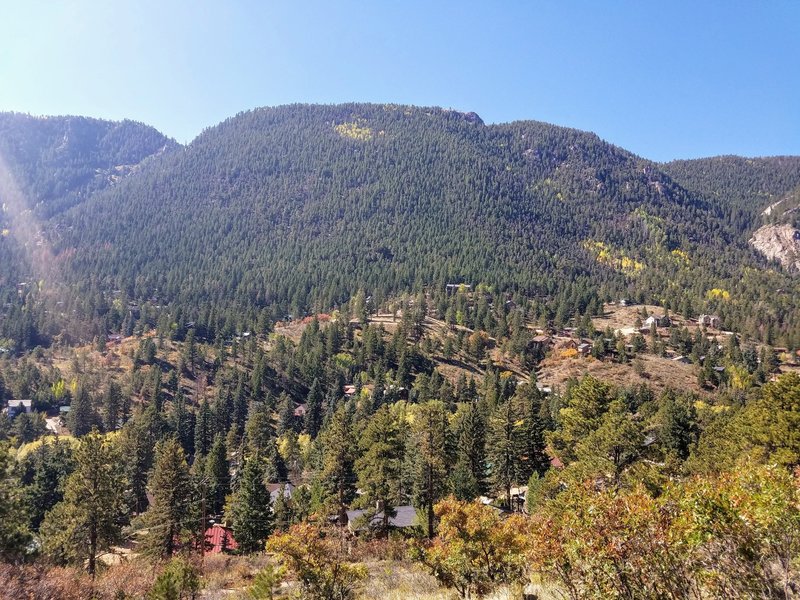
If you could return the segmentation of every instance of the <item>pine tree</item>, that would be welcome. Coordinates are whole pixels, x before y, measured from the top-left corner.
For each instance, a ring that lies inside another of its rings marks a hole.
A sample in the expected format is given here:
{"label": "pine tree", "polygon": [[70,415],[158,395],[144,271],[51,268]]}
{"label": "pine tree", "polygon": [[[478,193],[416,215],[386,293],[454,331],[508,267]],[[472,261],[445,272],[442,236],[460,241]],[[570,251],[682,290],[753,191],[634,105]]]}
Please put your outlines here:
{"label": "pine tree", "polygon": [[154,458],[154,447],[163,434],[163,423],[152,405],[142,411],[134,413],[133,417],[124,427],[122,431],[121,442],[126,475],[130,485],[131,497],[129,501],[135,513],[142,513],[147,506],[147,481],[149,472],[152,467]]}
{"label": "pine tree", "polygon": [[244,374],[240,374],[238,384],[233,398],[232,421],[231,425],[237,444],[244,434],[245,427],[247,419],[248,406],[248,402],[244,378]]}
{"label": "pine tree", "polygon": [[286,432],[295,430],[295,426],[296,420],[294,412],[295,409],[294,402],[289,395],[284,392],[280,395],[278,402],[278,425],[277,432],[279,436]]}
{"label": "pine tree", "polygon": [[22,559],[25,555],[31,539],[30,533],[25,525],[26,517],[21,496],[22,488],[17,478],[12,475],[10,468],[10,464],[12,460],[7,444],[0,444],[0,560],[7,562],[16,562]]}
{"label": "pine tree", "polygon": [[320,476],[326,492],[334,501],[341,526],[346,524],[346,510],[355,493],[355,479],[354,468],[356,449],[352,420],[344,407],[340,407],[336,412],[328,425],[320,435],[322,451],[322,465]]}
{"label": "pine tree", "polygon": [[544,397],[533,382],[520,388],[520,400],[522,404],[522,411],[524,420],[523,443],[524,456],[521,465],[522,477],[526,480],[535,472],[542,476],[549,467],[549,458],[546,452],[545,431],[545,425],[542,416]]}
{"label": "pine tree", "polygon": [[226,515],[231,518],[233,533],[241,551],[247,553],[255,552],[263,549],[265,541],[273,531],[273,519],[269,492],[264,483],[264,475],[258,456],[246,458],[237,487],[226,510]]}
{"label": "pine tree", "polygon": [[89,574],[95,575],[97,552],[120,540],[125,513],[124,498],[125,483],[120,455],[116,449],[96,431],[84,436],[75,452],[76,469],[69,477],[66,483],[63,501],[47,514],[41,528],[45,553],[76,562],[87,561]]}
{"label": "pine tree", "polygon": [[435,535],[434,504],[444,496],[446,492],[449,459],[447,449],[448,423],[447,412],[442,401],[432,400],[424,404],[415,407],[411,429],[411,444],[414,467],[414,491],[419,503],[425,511],[427,518],[427,532],[429,539]]}
{"label": "pine tree", "polygon": [[118,384],[112,381],[109,384],[102,401],[102,418],[105,431],[114,431],[118,428],[121,417],[122,405],[122,393]]}
{"label": "pine tree", "polygon": [[96,422],[96,414],[94,408],[93,401],[82,381],[78,383],[75,395],[71,403],[71,409],[67,419],[69,428],[72,434],[76,437],[80,437],[85,435],[91,431]]}
{"label": "pine tree", "polygon": [[307,396],[306,403],[305,428],[306,432],[314,439],[318,435],[322,422],[322,392],[319,380],[315,378]]}
{"label": "pine tree", "polygon": [[56,438],[51,441],[44,439],[41,445],[19,460],[15,470],[18,475],[30,526],[33,531],[38,531],[46,513],[63,499],[66,481],[75,468],[75,462],[71,445],[67,439]]}
{"label": "pine tree", "polygon": [[643,435],[640,427],[634,420],[621,400],[616,399],[611,402],[608,410],[603,416],[600,426],[579,443],[576,452],[578,460],[584,465],[588,466],[594,471],[603,475],[610,474],[614,483],[618,484],[623,471],[641,455],[643,447]]}
{"label": "pine tree", "polygon": [[388,523],[399,496],[405,445],[405,434],[403,425],[392,412],[390,405],[383,405],[373,416],[368,423],[361,437],[360,446],[363,455],[355,463],[359,486],[364,492],[367,501],[375,502],[376,509],[384,511],[381,526],[383,532],[388,531]]}
{"label": "pine tree", "polygon": [[143,543],[144,553],[155,558],[169,558],[176,552],[181,539],[187,531],[192,531],[193,501],[189,469],[183,449],[177,440],[173,437],[158,443],[155,449],[155,463],[153,472],[148,482],[148,487],[153,498],[152,504],[144,515],[144,522],[149,529]]}
{"label": "pine tree", "polygon": [[182,391],[178,389],[173,400],[171,420],[171,427],[188,457],[194,454],[194,441],[195,415],[187,407],[185,398]]}
{"label": "pine tree", "polygon": [[254,403],[249,413],[245,428],[245,437],[247,450],[249,454],[265,454],[269,445],[273,439],[273,435],[271,414],[269,408],[265,402]]}
{"label": "pine tree", "polygon": [[275,440],[269,440],[265,454],[259,457],[263,464],[265,480],[273,483],[288,481],[288,470],[286,464],[278,450]]}
{"label": "pine tree", "polygon": [[227,450],[224,437],[218,434],[205,461],[205,475],[207,498],[207,509],[210,514],[215,515],[221,514],[224,506],[226,496],[230,489],[230,470],[227,458]]}
{"label": "pine tree", "polygon": [[566,464],[575,459],[575,446],[590,433],[599,427],[602,417],[611,400],[611,390],[609,386],[590,376],[585,376],[580,382],[569,389],[564,400],[564,406],[559,411],[560,429],[545,435],[546,440],[558,457]]}
{"label": "pine tree", "polygon": [[[486,419],[478,404],[473,402],[466,411],[460,425],[458,433],[457,456],[457,464],[469,473],[470,477],[464,478],[465,473],[462,471],[459,476],[463,485],[474,486],[476,494],[461,499],[470,500],[486,492]],[[467,488],[462,493],[467,493]]]}
{"label": "pine tree", "polygon": [[194,440],[194,447],[196,456],[205,456],[209,451],[213,442],[214,437],[213,416],[208,400],[204,398],[199,407],[195,421]]}
{"label": "pine tree", "polygon": [[507,508],[511,509],[511,487],[516,483],[528,480],[523,475],[521,457],[524,450],[524,422],[514,399],[510,399],[497,406],[490,419],[488,442],[488,458],[492,466],[491,473],[491,480],[495,488],[503,491],[505,495]]}

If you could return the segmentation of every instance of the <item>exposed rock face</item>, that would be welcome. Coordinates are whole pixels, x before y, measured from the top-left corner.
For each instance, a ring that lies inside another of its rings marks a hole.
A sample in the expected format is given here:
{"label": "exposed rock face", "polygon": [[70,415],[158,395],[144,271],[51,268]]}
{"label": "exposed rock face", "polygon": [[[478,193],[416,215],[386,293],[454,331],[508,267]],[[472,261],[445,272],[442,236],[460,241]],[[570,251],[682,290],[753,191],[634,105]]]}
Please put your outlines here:
{"label": "exposed rock face", "polygon": [[792,271],[800,272],[800,231],[788,224],[780,225],[766,225],[758,229],[749,241],[754,247],[768,258],[779,260],[784,267]]}

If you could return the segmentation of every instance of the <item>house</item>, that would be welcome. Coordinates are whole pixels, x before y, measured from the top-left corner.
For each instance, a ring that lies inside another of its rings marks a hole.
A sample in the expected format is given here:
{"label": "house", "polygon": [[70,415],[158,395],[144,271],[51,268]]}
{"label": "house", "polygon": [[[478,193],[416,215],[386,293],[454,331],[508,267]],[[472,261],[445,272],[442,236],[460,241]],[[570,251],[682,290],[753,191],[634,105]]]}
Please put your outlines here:
{"label": "house", "polygon": [[214,524],[207,528],[204,535],[204,552],[208,554],[215,554],[238,550],[238,545],[230,529],[218,524]]}
{"label": "house", "polygon": [[701,314],[697,321],[700,326],[716,329],[720,329],[721,325],[721,319],[716,315]]}
{"label": "house", "polygon": [[691,363],[691,361],[688,357],[681,355],[680,355],[673,358],[672,361],[680,363],[689,364]]}
{"label": "house", "polygon": [[307,412],[307,403],[303,403],[299,405],[294,409],[294,415],[295,417],[304,418]]}
{"label": "house", "polygon": [[344,388],[344,395],[348,397],[349,397],[353,396],[356,392],[356,386],[354,385],[345,385]]}
{"label": "house", "polygon": [[533,343],[541,346],[545,346],[551,343],[551,338],[547,335],[538,335],[533,337],[531,341]]}
{"label": "house", "polygon": [[459,292],[471,292],[472,288],[471,284],[465,284],[446,284],[446,292],[448,296],[452,295]]}
{"label": "house", "polygon": [[579,353],[585,356],[587,356],[591,353],[592,349],[592,344],[591,344],[584,342],[577,346],[577,349]]}
{"label": "house", "polygon": [[644,327],[649,329],[654,323],[656,327],[668,327],[670,324],[670,320],[668,316],[662,314],[662,315],[655,314],[648,317],[644,322]]}
{"label": "house", "polygon": [[288,500],[292,498],[293,493],[296,488],[293,484],[286,482],[288,483],[269,483],[266,487],[270,494],[271,504],[274,505],[279,496],[281,488],[284,490],[283,495],[284,499]]}
{"label": "house", "polygon": [[[383,520],[384,515],[382,510],[377,512],[366,522],[367,511],[363,509],[355,509],[346,512],[348,524],[348,528],[354,533],[363,531],[380,526]],[[395,516],[390,516],[388,521],[390,529],[408,529],[420,525],[417,513],[416,508],[410,505],[402,505],[394,508]]]}
{"label": "house", "polygon": [[528,489],[528,485],[523,486],[512,486],[510,489],[511,503],[513,512],[523,512],[526,504],[526,500]]}
{"label": "house", "polygon": [[9,400],[8,402],[7,413],[9,418],[13,418],[19,414],[23,413],[30,413],[32,410],[32,400],[28,399],[23,400]]}

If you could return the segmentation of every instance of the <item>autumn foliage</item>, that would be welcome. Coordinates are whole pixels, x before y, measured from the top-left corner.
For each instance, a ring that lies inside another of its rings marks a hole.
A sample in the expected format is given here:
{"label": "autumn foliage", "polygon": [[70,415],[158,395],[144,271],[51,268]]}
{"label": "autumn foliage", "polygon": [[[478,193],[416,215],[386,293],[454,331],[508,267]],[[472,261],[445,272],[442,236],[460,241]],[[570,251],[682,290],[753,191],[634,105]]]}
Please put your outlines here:
{"label": "autumn foliage", "polygon": [[590,484],[566,490],[532,518],[527,553],[531,570],[565,591],[569,598],[677,598],[685,599],[723,598],[792,598],[798,580],[793,558],[800,552],[800,479],[781,468],[761,466],[741,469],[735,473],[714,477],[699,477],[683,483],[668,485],[663,494],[654,499],[642,486],[629,491],[597,490]]}
{"label": "autumn foliage", "polygon": [[368,575],[364,566],[351,563],[347,561],[340,531],[323,528],[307,523],[299,523],[291,527],[287,532],[273,535],[267,542],[267,551],[274,553],[283,566],[296,578],[300,585],[303,598],[325,600],[345,600],[354,597],[356,585]]}
{"label": "autumn foliage", "polygon": [[503,520],[495,509],[477,502],[463,502],[450,497],[438,503],[435,507],[436,516],[440,519],[438,536],[430,545],[417,548],[416,553],[442,585],[456,590],[462,598],[481,597],[502,585],[519,581],[524,573],[524,549],[526,541],[527,520],[518,514]]}

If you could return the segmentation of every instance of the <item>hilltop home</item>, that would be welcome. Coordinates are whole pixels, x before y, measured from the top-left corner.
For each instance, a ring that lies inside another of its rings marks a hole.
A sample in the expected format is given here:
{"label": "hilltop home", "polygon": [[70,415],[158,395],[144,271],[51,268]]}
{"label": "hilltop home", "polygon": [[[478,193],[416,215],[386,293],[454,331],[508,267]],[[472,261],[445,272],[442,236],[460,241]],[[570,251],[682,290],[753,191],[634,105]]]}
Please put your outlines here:
{"label": "hilltop home", "polygon": [[25,400],[9,400],[8,402],[7,413],[9,418],[12,419],[19,414],[23,413],[30,413],[32,410],[32,400],[27,399]]}
{"label": "hilltop home", "polygon": [[648,317],[644,322],[644,327],[649,328],[654,324],[658,327],[668,327],[670,324],[670,320],[668,316],[661,314],[662,315],[655,314]]}
{"label": "hilltop home", "polygon": [[701,314],[698,320],[698,325],[715,329],[721,329],[721,319],[716,315]]}

